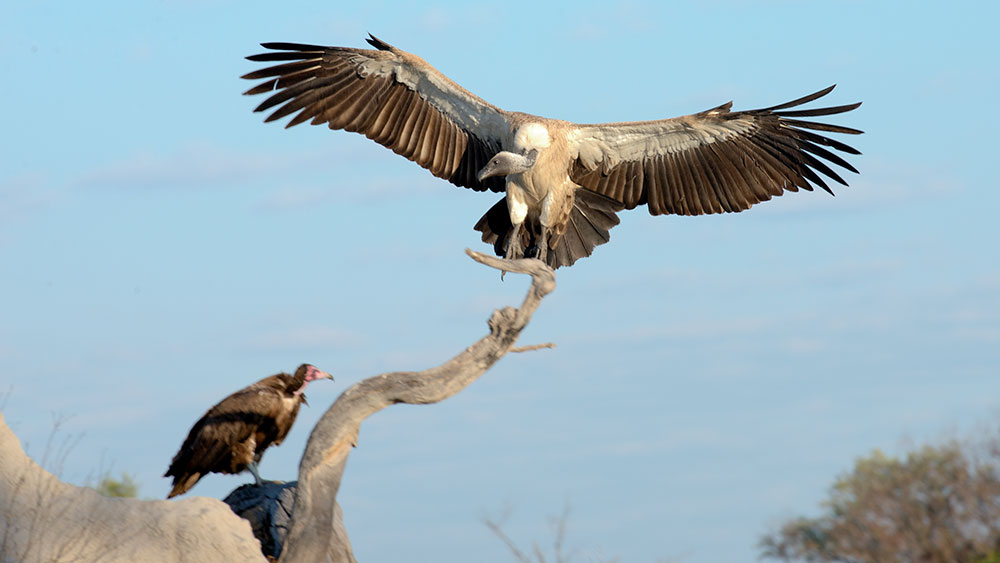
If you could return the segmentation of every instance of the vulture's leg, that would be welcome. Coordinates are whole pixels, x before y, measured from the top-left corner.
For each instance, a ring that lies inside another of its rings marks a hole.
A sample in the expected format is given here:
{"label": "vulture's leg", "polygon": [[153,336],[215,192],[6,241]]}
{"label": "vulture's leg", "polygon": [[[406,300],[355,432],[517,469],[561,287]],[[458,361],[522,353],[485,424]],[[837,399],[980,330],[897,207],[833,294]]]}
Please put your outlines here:
{"label": "vulture's leg", "polygon": [[509,232],[509,237],[504,258],[512,260],[522,258],[524,254],[525,249],[522,243],[522,238],[521,234],[528,211],[528,205],[525,199],[524,193],[519,187],[508,185],[507,194],[507,201],[509,214],[512,228]]}
{"label": "vulture's leg", "polygon": [[247,466],[247,467],[253,475],[258,486],[263,485],[263,481],[260,476],[258,470],[257,461],[251,461]]}
{"label": "vulture's leg", "polygon": [[524,248],[521,242],[521,229],[523,228],[522,223],[516,223],[509,233],[509,237],[504,258],[509,259],[517,259],[523,257],[524,252]]}
{"label": "vulture's leg", "polygon": [[[508,259],[516,259],[522,257],[524,252],[524,249],[521,243],[521,236],[520,232],[522,228],[522,223],[516,223],[508,233],[509,236],[503,258]],[[501,270],[501,280],[503,280],[507,270]]]}
{"label": "vulture's leg", "polygon": [[538,250],[535,257],[543,262],[546,262],[546,256],[548,249],[548,238],[549,228],[543,225],[541,228],[541,233],[539,238],[536,242]]}

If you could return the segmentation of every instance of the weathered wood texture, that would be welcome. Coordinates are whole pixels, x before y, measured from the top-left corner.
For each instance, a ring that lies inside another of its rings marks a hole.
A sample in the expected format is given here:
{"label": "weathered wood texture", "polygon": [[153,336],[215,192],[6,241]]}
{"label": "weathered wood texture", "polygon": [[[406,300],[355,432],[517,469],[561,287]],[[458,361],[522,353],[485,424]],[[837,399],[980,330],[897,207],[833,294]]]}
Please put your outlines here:
{"label": "weathered wood texture", "polygon": [[355,562],[349,542],[337,520],[336,498],[347,459],[357,440],[361,422],[377,411],[395,403],[426,404],[439,402],[456,394],[482,375],[514,346],[522,330],[526,327],[542,298],[555,288],[554,272],[538,260],[503,260],[467,250],[472,259],[503,271],[532,275],[533,281],[520,308],[507,307],[494,312],[488,322],[490,333],[442,365],[419,372],[394,372],[368,378],[347,389],[324,414],[313,430],[300,464],[297,494],[291,527],[279,560],[283,563],[308,562]]}

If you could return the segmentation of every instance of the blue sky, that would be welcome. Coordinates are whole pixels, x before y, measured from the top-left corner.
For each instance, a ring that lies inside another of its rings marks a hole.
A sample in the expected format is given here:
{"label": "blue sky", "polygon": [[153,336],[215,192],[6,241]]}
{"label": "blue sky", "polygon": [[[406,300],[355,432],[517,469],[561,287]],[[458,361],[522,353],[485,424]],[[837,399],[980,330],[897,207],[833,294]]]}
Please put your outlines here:
{"label": "blue sky", "polygon": [[[385,371],[433,367],[482,335],[491,309],[519,302],[528,282],[475,265],[461,251],[486,248],[471,227],[497,197],[456,188],[360,136],[316,127],[263,124],[239,76],[257,67],[244,59],[266,40],[362,46],[367,32],[420,55],[459,83],[501,107],[581,122],[656,119],[700,111],[730,100],[738,110],[778,104],[837,82],[830,104],[865,103],[836,122],[867,131],[850,142],[865,154],[851,161],[863,172],[833,198],[823,192],[790,194],[736,215],[687,218],[628,212],[594,256],[558,273],[558,288],[541,307],[521,343],[557,342],[557,349],[510,356],[470,388],[439,406],[388,408],[365,423],[339,495],[358,560],[511,561],[479,519],[513,509],[505,528],[521,545],[551,540],[547,518],[571,504],[568,541],[587,560],[618,555],[625,561],[752,561],[758,536],[783,517],[815,511],[831,480],[874,447],[899,452],[910,441],[932,440],[995,419],[1000,401],[1000,272],[994,95],[1000,88],[996,4],[955,2],[918,10],[904,2],[528,3],[275,3],[177,0],[154,2],[24,2],[5,7],[0,22],[0,104],[0,295],[0,387],[8,392],[2,414],[32,453],[39,456],[56,415],[80,438],[62,477],[79,484],[103,465],[135,474],[144,496],[162,498],[170,486],[160,477],[192,423],[219,398],[255,380],[307,361],[335,374],[337,382],[317,384],[287,443],[264,456],[265,478],[292,480],[309,428],[346,385]],[[221,497],[248,477],[208,476],[191,493]]]}

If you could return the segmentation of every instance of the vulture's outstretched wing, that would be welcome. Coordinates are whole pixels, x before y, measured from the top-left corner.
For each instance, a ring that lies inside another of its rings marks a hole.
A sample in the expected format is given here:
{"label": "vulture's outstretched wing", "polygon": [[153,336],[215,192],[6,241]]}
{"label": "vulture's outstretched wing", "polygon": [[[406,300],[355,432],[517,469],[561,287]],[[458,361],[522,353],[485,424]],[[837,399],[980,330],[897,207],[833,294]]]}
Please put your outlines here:
{"label": "vulture's outstretched wing", "polygon": [[731,113],[732,102],[697,114],[656,121],[579,125],[569,136],[575,152],[570,174],[573,181],[589,189],[620,201],[629,209],[646,203],[652,215],[666,214],[693,215],[740,211],[787,191],[812,190],[814,184],[833,194],[820,174],[842,184],[848,185],[824,160],[856,173],[856,168],[823,146],[851,154],[861,154],[856,149],[813,131],[853,134],[862,132],[852,128],[800,120],[799,118],[843,113],[857,108],[861,103],[815,109],[787,110],[827,95],[835,87],[831,86],[811,95],[769,108]]}
{"label": "vulture's outstretched wing", "polygon": [[509,130],[509,114],[474,95],[449,79],[420,58],[370,36],[367,41],[378,50],[371,50],[286,43],[263,43],[263,47],[275,51],[246,57],[257,62],[286,62],[246,74],[243,78],[264,81],[244,94],[273,93],[255,111],[275,109],[265,120],[272,121],[297,113],[288,123],[289,127],[308,120],[314,125],[326,123],[331,129],[342,129],[360,133],[429,170],[436,176],[478,191],[489,189],[496,192],[504,191],[504,178],[477,179],[476,174],[499,149]]}

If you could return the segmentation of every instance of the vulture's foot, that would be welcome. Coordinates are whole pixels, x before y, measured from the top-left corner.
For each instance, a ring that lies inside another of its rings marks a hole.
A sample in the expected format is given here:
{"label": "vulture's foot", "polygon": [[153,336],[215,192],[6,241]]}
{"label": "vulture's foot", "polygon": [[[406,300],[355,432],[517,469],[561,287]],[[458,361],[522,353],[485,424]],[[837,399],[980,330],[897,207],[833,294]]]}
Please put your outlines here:
{"label": "vulture's foot", "polygon": [[511,260],[522,258],[525,256],[525,248],[520,242],[519,237],[517,238],[512,238],[508,243],[504,258]]}
{"label": "vulture's foot", "polygon": [[[509,237],[503,258],[510,260],[517,259],[523,257],[525,250],[520,241],[520,237],[519,233],[520,229],[520,224],[514,228]],[[501,281],[503,280],[507,270],[501,270]]]}
{"label": "vulture's foot", "polygon": [[522,245],[520,232],[521,232],[522,225],[518,224],[510,231],[504,258],[510,260],[518,259],[523,257],[525,249],[523,245]]}

